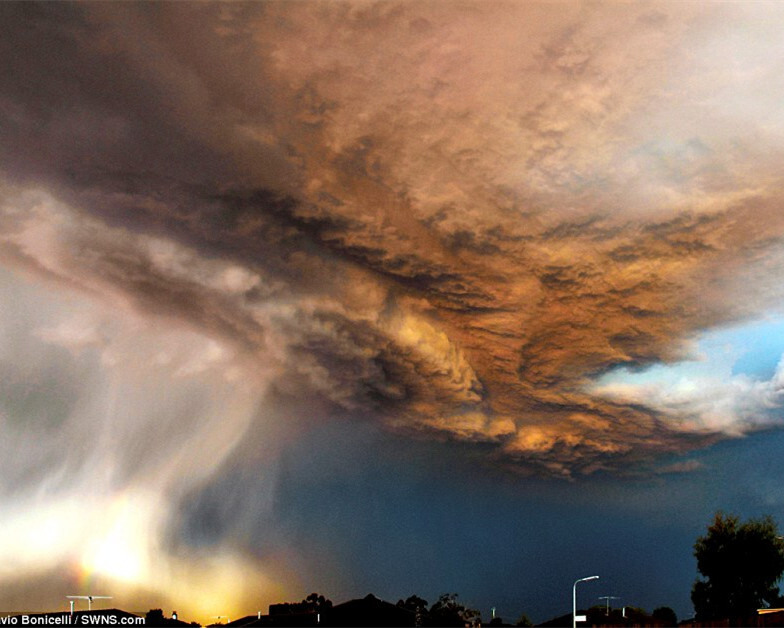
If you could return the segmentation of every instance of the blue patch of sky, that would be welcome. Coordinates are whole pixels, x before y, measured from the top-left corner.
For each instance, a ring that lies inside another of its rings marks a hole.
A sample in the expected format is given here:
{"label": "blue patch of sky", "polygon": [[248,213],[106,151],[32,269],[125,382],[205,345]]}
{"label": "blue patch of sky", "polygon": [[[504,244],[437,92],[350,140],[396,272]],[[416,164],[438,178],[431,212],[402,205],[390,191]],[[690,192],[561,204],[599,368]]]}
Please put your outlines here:
{"label": "blue patch of sky", "polygon": [[770,379],[773,375],[778,364],[784,352],[784,319],[769,321],[763,321],[724,332],[728,336],[728,340],[743,348],[743,352],[738,358],[733,366],[733,374],[741,373],[761,379]]}
{"label": "blue patch of sky", "polygon": [[676,363],[655,365],[642,371],[633,372],[623,367],[610,372],[599,380],[598,385],[621,383],[636,385],[659,384],[675,386],[688,380],[718,379],[741,375],[760,380],[768,380],[773,376],[784,351],[784,318],[771,317],[707,332],[698,339],[694,358]]}

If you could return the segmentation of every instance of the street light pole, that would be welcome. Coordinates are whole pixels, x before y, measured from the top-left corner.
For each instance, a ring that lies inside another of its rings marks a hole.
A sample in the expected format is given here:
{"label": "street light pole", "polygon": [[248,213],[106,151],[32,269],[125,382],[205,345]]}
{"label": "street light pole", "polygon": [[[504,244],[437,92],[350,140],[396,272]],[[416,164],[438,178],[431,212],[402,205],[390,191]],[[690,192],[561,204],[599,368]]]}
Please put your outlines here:
{"label": "street light pole", "polygon": [[577,610],[576,601],[576,587],[579,582],[587,581],[592,580],[599,579],[599,576],[592,576],[575,580],[573,587],[573,628],[576,628],[577,619],[576,608]]}

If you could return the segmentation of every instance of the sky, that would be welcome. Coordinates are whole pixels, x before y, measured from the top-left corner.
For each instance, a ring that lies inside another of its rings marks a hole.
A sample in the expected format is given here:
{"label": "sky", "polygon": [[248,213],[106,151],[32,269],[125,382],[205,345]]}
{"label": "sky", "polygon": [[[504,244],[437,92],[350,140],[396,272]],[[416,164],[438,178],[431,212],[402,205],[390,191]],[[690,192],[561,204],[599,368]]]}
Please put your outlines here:
{"label": "sky", "polygon": [[671,606],[682,619],[692,614],[689,591],[697,573],[691,547],[718,510],[784,520],[784,472],[777,462],[784,442],[784,212],[782,206],[784,51],[779,43],[784,7],[776,2],[337,2],[9,3],[0,4],[0,571],[0,610],[65,610],[67,595],[109,595],[120,609],[174,608],[187,620],[247,614],[317,591],[338,602],[372,593],[393,602],[415,593],[430,602],[449,591],[484,614],[541,621],[570,611],[572,583],[591,574],[601,579],[578,586],[581,606],[612,594],[622,606]]}

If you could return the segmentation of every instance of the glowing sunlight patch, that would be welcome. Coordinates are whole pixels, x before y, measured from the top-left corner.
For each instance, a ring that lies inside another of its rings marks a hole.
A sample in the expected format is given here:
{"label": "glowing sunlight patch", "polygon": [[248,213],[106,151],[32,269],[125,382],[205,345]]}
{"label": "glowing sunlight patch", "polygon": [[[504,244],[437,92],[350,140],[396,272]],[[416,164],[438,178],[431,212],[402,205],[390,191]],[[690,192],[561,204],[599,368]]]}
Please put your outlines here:
{"label": "glowing sunlight patch", "polygon": [[116,499],[109,509],[103,528],[98,528],[98,535],[90,542],[81,562],[82,569],[88,574],[97,574],[128,583],[144,582],[149,576],[149,568],[150,540],[155,538],[155,534],[150,534],[150,513],[155,511],[150,504],[139,498],[132,499],[124,496]]}

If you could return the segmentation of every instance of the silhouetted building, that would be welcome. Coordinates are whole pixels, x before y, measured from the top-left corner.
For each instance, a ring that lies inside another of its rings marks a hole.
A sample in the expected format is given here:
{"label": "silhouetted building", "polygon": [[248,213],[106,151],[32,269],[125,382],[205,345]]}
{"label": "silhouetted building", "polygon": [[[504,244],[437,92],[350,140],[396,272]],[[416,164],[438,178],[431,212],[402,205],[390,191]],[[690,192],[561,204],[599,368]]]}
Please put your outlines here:
{"label": "silhouetted building", "polygon": [[229,626],[243,627],[313,627],[318,626],[333,627],[337,626],[350,627],[362,626],[367,627],[414,627],[416,618],[413,612],[377,598],[370,593],[366,598],[351,600],[339,605],[323,608],[315,608],[311,605],[300,603],[286,603],[269,605],[270,615],[252,615],[230,622]]}
{"label": "silhouetted building", "polygon": [[776,609],[760,609],[755,617],[730,619],[726,618],[700,621],[693,619],[680,622],[679,626],[686,628],[717,628],[758,627],[762,628],[775,627],[784,627],[784,609],[774,608]]}
{"label": "silhouetted building", "polygon": [[243,617],[227,623],[226,626],[235,627],[257,626],[260,625],[270,625],[257,623],[264,617],[260,612],[255,615],[251,615]]}
{"label": "silhouetted building", "polygon": [[317,626],[320,618],[319,614],[313,610],[307,610],[303,612],[298,612],[302,610],[297,608],[297,604],[279,604],[270,606],[270,610],[275,612],[265,615],[250,615],[230,622],[225,625],[239,628],[264,626],[273,627],[306,627]]}
{"label": "silhouetted building", "polygon": [[146,623],[143,625],[159,628],[189,626],[190,624],[179,619],[175,611],[171,617],[165,617],[161,609],[151,609],[146,613],[145,617]]}
{"label": "silhouetted building", "polygon": [[339,626],[354,627],[358,626],[377,627],[401,627],[416,626],[415,613],[379,599],[370,593],[365,598],[352,600],[335,606],[324,614],[320,625],[329,626]]}
{"label": "silhouetted building", "polygon": [[269,607],[269,616],[290,615],[298,615],[315,612],[313,605],[306,601],[300,602],[271,604]]}
{"label": "silhouetted building", "polygon": [[[626,608],[625,617],[621,609],[613,609],[607,614],[604,607],[593,607],[586,610],[578,610],[577,614],[586,616],[588,620],[577,625],[582,628],[613,628],[617,627],[640,628],[674,628],[666,622],[638,609]],[[536,625],[543,628],[571,628],[573,624],[572,612]]]}
{"label": "silhouetted building", "polygon": [[772,608],[768,609],[762,609],[758,610],[757,626],[765,627],[784,626],[784,609],[780,608]]}

